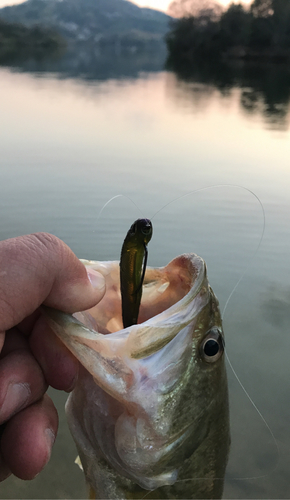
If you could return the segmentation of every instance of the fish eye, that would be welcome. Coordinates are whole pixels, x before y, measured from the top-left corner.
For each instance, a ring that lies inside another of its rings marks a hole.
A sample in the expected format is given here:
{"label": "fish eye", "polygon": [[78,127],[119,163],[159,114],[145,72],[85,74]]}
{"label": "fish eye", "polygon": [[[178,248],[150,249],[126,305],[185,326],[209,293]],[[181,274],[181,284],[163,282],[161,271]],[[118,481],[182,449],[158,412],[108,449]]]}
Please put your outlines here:
{"label": "fish eye", "polygon": [[141,228],[141,232],[145,235],[148,235],[151,231],[151,226],[145,226]]}
{"label": "fish eye", "polygon": [[150,220],[148,219],[140,219],[140,227],[141,233],[147,236],[148,235],[152,232],[152,225]]}
{"label": "fish eye", "polygon": [[209,363],[214,363],[220,358],[224,351],[224,341],[221,332],[217,327],[213,327],[207,333],[200,346],[200,353],[203,360]]}

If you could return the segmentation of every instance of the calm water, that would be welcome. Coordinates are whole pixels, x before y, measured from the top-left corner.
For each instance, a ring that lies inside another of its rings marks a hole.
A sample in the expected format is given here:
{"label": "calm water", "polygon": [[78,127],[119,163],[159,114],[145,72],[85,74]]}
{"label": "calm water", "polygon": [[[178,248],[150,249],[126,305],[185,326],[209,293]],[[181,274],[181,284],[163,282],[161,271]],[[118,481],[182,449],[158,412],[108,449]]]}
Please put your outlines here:
{"label": "calm water", "polygon": [[[149,265],[162,265],[181,252],[197,252],[207,261],[210,280],[223,309],[240,276],[246,273],[227,306],[224,317],[228,356],[239,378],[259,410],[255,409],[228,365],[232,428],[232,445],[224,493],[224,498],[290,498],[290,434],[289,430],[290,408],[289,328],[290,314],[289,218],[290,198],[290,143],[287,74],[282,77],[278,71],[223,73],[223,78],[203,70],[191,77],[178,78],[173,72],[164,72],[158,61],[133,67],[128,62],[123,72],[122,65],[88,72],[65,63],[60,74],[55,67],[42,67],[40,72],[31,62],[21,69],[0,68],[0,143],[1,147],[0,172],[1,239],[37,231],[48,231],[62,238],[80,257],[103,260],[118,259],[122,241],[131,221],[140,216],[153,217],[154,236],[149,249]],[[67,395],[51,392],[60,413],[60,430],[51,461],[44,471],[31,483],[11,478],[1,485],[0,498],[78,498],[86,496],[82,474],[74,464],[75,448],[66,426],[63,406]],[[263,212],[258,200],[250,191],[258,197],[264,208],[266,220],[265,233],[257,255],[256,251],[263,232]],[[115,195],[125,195],[114,199],[99,215],[105,203]]]}

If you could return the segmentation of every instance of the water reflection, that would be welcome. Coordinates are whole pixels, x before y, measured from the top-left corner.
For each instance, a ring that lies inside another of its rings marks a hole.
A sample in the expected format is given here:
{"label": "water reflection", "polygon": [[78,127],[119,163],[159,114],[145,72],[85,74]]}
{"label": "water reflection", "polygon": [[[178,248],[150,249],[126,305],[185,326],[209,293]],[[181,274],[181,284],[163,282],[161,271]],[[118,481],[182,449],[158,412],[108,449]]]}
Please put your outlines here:
{"label": "water reflection", "polygon": [[[191,86],[194,82],[208,86],[212,86],[218,89],[222,95],[229,95],[234,88],[241,88],[240,104],[243,111],[250,115],[261,115],[269,128],[279,129],[283,130],[288,129],[289,123],[290,77],[290,68],[285,65],[257,64],[240,62],[207,64],[206,62],[198,62],[193,66],[179,67],[173,66],[168,60],[167,67],[175,71],[181,82],[186,82],[188,91],[196,93],[196,88]],[[204,92],[208,93],[208,87],[204,87]],[[192,97],[195,101],[196,96]],[[187,87],[184,84],[183,89]]]}
{"label": "water reflection", "polygon": [[5,60],[5,65],[13,67],[19,71],[35,73],[52,73],[61,78],[80,78],[84,80],[92,80],[99,81],[111,79],[129,78],[137,78],[140,72],[150,72],[159,71],[163,68],[166,55],[166,51],[165,44],[160,43],[153,49],[135,51],[115,48],[100,49],[97,45],[85,44],[80,43],[72,46],[69,46],[65,53],[61,53],[57,56],[39,59],[31,58],[19,60],[14,59],[9,61]]}
{"label": "water reflection", "polygon": [[278,288],[273,285],[269,289],[265,291],[264,297],[264,301],[262,303],[262,310],[266,320],[274,327],[285,328],[289,325],[290,321],[290,289]]}
{"label": "water reflection", "polygon": [[2,61],[2,65],[13,67],[19,71],[37,74],[53,74],[59,78],[74,78],[93,81],[103,81],[111,79],[137,78],[141,73],[162,71],[165,67],[176,74],[182,88],[182,94],[187,92],[191,97],[196,107],[201,108],[206,106],[209,95],[213,93],[213,89],[218,89],[222,96],[229,96],[236,87],[241,89],[240,102],[241,110],[251,117],[261,116],[266,126],[272,129],[287,130],[289,126],[290,74],[290,68],[282,64],[266,64],[238,62],[224,63],[197,61],[195,65],[180,66],[166,59],[166,51],[165,44],[157,44],[154,50],[141,50],[135,51],[116,48],[101,49],[96,46],[84,43],[68,47],[66,52],[46,58],[35,59],[31,58],[19,60],[15,59]]}

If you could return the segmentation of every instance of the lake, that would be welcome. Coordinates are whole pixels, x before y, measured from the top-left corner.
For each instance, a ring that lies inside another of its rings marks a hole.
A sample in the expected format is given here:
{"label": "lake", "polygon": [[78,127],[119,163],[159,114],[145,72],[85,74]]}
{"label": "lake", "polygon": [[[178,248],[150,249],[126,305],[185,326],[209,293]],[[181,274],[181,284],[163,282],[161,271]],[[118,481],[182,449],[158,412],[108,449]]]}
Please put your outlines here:
{"label": "lake", "polygon": [[[1,214],[0,239],[38,231],[48,231],[63,239],[79,257],[100,260],[118,259],[123,239],[131,223],[138,217],[152,217],[154,235],[149,247],[149,265],[163,265],[182,252],[195,252],[206,260],[210,282],[220,302],[224,320],[231,410],[232,443],[224,490],[224,498],[290,498],[290,403],[289,332],[290,316],[290,161],[289,101],[290,87],[288,69],[278,67],[193,68],[184,74],[164,69],[164,55],[91,58],[86,54],[76,60],[68,58],[60,64],[29,61],[17,66],[0,68],[0,122],[1,168],[0,198]],[[83,474],[74,463],[76,451],[66,425],[64,410],[66,395],[49,390],[60,413],[60,430],[50,463],[34,481],[26,482],[11,477],[1,485],[0,498],[86,498]]]}

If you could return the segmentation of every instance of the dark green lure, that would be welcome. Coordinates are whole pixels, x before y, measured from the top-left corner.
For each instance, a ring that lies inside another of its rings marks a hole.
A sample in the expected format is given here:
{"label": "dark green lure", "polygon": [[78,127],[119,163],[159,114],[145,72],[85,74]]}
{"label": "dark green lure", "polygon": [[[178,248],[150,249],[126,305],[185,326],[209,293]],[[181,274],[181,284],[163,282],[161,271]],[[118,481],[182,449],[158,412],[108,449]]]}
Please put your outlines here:
{"label": "dark green lure", "polygon": [[153,229],[150,219],[137,219],[130,228],[126,236],[121,250],[120,267],[120,282],[122,302],[122,314],[124,329],[137,323],[142,293],[142,287],[146,269],[148,253],[147,246],[152,236]]}

